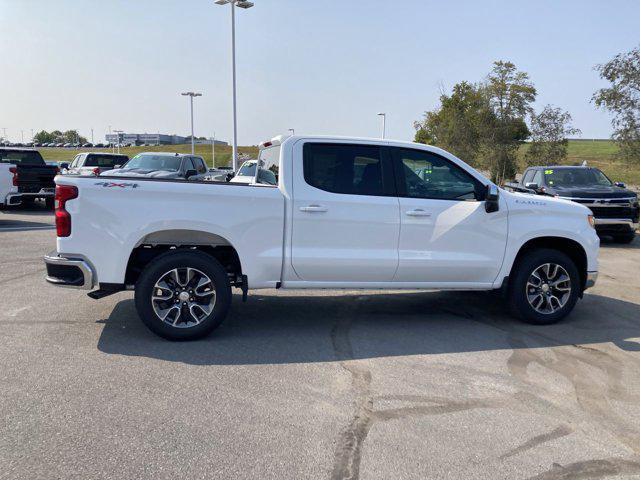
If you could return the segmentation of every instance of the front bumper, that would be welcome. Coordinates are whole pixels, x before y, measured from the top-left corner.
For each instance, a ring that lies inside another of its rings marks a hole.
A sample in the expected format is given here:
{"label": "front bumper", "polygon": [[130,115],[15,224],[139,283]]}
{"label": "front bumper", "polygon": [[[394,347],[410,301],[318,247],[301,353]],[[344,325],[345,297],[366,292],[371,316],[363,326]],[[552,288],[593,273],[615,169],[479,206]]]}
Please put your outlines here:
{"label": "front bumper", "polygon": [[598,272],[596,271],[594,272],[587,272],[587,277],[585,285],[585,290],[594,286],[596,282],[598,276]]}
{"label": "front bumper", "polygon": [[597,218],[596,216],[595,221],[596,231],[636,231],[639,227],[639,223],[631,219],[617,218]]}
{"label": "front bumper", "polygon": [[86,261],[80,258],[67,258],[60,255],[54,251],[45,256],[44,259],[47,271],[46,281],[54,285],[63,287],[90,290],[94,287],[94,280],[95,276],[91,267]]}

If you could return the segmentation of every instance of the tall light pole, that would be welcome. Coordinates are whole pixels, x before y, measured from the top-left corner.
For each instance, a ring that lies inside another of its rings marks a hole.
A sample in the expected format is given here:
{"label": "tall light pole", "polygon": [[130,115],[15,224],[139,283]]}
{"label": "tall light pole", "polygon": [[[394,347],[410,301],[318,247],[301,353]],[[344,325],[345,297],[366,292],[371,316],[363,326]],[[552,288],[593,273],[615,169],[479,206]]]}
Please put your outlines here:
{"label": "tall light pole", "polygon": [[214,130],[212,140],[212,168],[215,168],[215,146],[216,134]]}
{"label": "tall light pole", "polygon": [[382,117],[382,139],[385,139],[386,121],[386,113],[381,113],[383,112],[377,114],[377,115]]}
{"label": "tall light pole", "polygon": [[194,129],[193,105],[193,98],[196,97],[202,96],[202,93],[190,92],[184,92],[180,95],[190,97],[190,103],[191,125],[191,153],[194,154],[195,152]]}
{"label": "tall light pole", "polygon": [[122,130],[113,130],[113,132],[117,134],[117,154],[120,154],[120,135],[125,132]]}
{"label": "tall light pole", "polygon": [[231,43],[232,61],[232,92],[233,114],[233,133],[232,156],[232,160],[233,172],[237,171],[237,156],[237,118],[236,95],[236,72],[235,49],[235,7],[237,6],[244,9],[248,9],[254,6],[253,2],[242,0],[216,0],[215,3],[221,5],[231,4],[231,33],[232,39]]}

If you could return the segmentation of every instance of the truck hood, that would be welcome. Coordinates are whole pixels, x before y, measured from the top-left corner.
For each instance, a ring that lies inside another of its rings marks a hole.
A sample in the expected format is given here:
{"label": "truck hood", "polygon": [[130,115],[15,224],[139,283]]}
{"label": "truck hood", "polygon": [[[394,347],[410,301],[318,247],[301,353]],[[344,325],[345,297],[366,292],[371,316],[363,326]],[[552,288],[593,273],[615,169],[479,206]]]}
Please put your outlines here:
{"label": "truck hood", "polygon": [[500,192],[507,202],[508,206],[510,212],[523,210],[543,213],[546,212],[554,212],[573,213],[585,216],[591,214],[591,211],[586,207],[578,203],[568,200],[561,199],[546,195],[538,195],[514,192],[509,192],[505,190],[501,190]]}
{"label": "truck hood", "polygon": [[583,198],[623,198],[636,197],[637,195],[633,192],[624,188],[619,187],[611,185],[613,186],[587,186],[581,187],[577,186],[573,187],[564,187],[556,186],[547,188],[548,193],[555,194],[562,197]]}
{"label": "truck hood", "polygon": [[123,168],[125,169],[114,169],[104,172],[104,176],[119,176],[134,177],[157,178],[181,178],[179,172],[171,171],[156,170],[142,169],[137,168],[129,169]]}

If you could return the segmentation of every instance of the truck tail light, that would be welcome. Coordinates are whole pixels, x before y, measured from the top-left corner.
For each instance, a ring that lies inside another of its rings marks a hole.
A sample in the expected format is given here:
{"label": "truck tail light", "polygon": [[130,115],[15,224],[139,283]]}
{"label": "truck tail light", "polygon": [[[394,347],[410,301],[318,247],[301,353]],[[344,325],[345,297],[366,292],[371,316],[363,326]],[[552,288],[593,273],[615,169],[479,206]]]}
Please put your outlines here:
{"label": "truck tail light", "polygon": [[71,215],[65,209],[66,201],[77,198],[78,196],[78,191],[77,187],[68,185],[56,185],[55,194],[55,200],[56,204],[55,215],[57,235],[59,237],[68,237],[71,233]]}
{"label": "truck tail light", "polygon": [[10,166],[9,171],[13,176],[12,181],[12,185],[14,186],[18,186],[18,174],[17,167],[11,167]]}

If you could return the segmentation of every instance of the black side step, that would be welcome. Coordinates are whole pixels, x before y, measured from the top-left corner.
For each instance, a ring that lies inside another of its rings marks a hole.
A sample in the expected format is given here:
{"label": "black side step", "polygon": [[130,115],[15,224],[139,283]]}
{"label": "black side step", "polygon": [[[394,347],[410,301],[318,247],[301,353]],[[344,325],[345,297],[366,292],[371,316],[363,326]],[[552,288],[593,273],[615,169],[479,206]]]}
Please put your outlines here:
{"label": "black side step", "polygon": [[88,293],[87,295],[91,298],[95,300],[101,299],[108,296],[126,290],[125,284],[100,284],[99,289]]}

